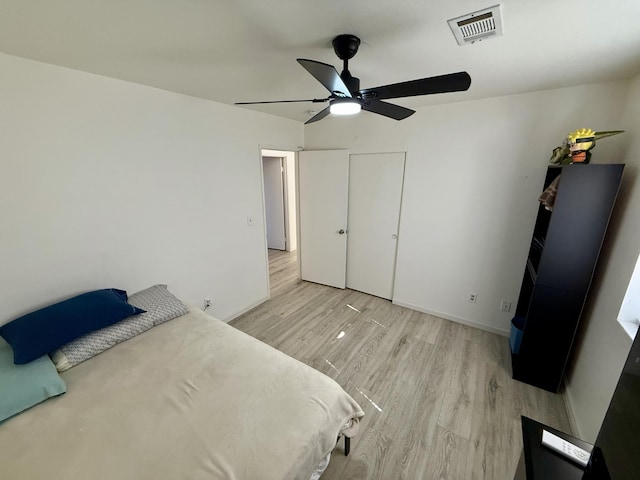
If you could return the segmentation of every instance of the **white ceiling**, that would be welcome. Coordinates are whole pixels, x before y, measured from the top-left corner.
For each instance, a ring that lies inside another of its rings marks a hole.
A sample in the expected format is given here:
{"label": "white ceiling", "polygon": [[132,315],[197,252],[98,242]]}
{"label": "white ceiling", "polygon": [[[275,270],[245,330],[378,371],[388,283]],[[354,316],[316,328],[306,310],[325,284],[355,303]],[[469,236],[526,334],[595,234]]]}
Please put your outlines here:
{"label": "white ceiling", "polygon": [[[465,70],[471,74],[472,84],[469,92],[404,99],[396,103],[413,107],[626,78],[640,73],[640,0],[536,0],[502,0],[505,36],[462,47],[458,46],[445,20],[493,5],[495,0],[91,0],[0,0],[0,50],[6,53],[222,102],[326,97],[327,93],[296,61],[299,56],[332,64],[341,72],[341,62],[334,54],[330,42],[336,34],[353,33],[362,39],[360,50],[350,64],[350,72],[361,79],[362,88]],[[250,108],[302,121],[308,118],[307,110],[323,108],[315,104],[286,104]]]}

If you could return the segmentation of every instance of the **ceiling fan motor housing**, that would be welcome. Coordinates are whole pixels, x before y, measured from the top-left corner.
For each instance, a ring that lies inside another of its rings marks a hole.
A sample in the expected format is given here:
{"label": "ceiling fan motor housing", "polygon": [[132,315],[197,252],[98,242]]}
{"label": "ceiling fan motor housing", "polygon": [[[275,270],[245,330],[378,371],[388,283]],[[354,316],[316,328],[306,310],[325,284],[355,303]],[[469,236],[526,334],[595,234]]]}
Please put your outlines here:
{"label": "ceiling fan motor housing", "polygon": [[360,40],[357,36],[349,34],[343,34],[335,37],[332,42],[333,47],[336,54],[341,60],[348,60],[352,58],[357,52],[360,44]]}
{"label": "ceiling fan motor housing", "polygon": [[340,76],[345,84],[349,89],[350,93],[357,92],[360,88],[360,83],[359,78],[353,77],[348,70],[348,60],[354,57],[358,50],[361,41],[357,36],[350,34],[343,34],[335,37],[332,42],[335,54],[343,61],[344,67]]}

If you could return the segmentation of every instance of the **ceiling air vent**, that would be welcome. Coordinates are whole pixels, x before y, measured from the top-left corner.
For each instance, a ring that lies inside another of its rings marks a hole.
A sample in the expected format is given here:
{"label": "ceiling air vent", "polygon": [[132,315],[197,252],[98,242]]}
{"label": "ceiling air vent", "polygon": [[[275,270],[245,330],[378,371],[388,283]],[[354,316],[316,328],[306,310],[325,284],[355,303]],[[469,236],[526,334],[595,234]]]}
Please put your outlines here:
{"label": "ceiling air vent", "polygon": [[465,45],[489,38],[501,36],[503,32],[501,10],[500,4],[471,13],[447,21],[459,45]]}

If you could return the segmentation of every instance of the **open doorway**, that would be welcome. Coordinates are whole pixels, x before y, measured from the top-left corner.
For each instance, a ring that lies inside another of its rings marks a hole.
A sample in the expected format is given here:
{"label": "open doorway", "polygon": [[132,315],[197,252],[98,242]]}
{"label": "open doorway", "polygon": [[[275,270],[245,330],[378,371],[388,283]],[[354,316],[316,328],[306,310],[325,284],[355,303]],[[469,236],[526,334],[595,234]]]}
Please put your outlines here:
{"label": "open doorway", "polygon": [[269,266],[270,292],[272,297],[287,290],[289,286],[296,283],[299,277],[297,254],[297,215],[296,192],[296,155],[294,151],[261,149],[263,168],[265,219]]}

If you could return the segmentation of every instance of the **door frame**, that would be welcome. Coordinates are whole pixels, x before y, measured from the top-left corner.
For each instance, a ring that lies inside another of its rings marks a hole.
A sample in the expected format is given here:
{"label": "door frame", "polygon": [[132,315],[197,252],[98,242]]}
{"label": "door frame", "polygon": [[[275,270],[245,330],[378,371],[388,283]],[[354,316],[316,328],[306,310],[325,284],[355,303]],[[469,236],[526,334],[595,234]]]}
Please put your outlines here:
{"label": "door frame", "polygon": [[[299,146],[291,147],[266,144],[258,144],[258,159],[260,174],[260,183],[262,207],[262,221],[263,236],[265,269],[267,288],[267,299],[271,299],[270,277],[268,251],[267,239],[266,208],[264,181],[263,156],[284,156],[277,153],[293,153],[294,157],[295,171],[295,188],[296,210],[296,235],[299,240],[300,234],[299,208],[297,208],[299,201],[298,164],[298,152],[303,148]],[[283,161],[284,174],[283,178],[285,182],[284,188],[285,212],[285,250],[290,244],[289,217],[287,184],[287,161]],[[300,256],[298,253],[297,258],[297,275],[300,279]],[[269,151],[274,154],[265,154],[264,151]]]}
{"label": "door frame", "polygon": [[[291,215],[289,207],[289,195],[288,188],[290,172],[289,172],[287,158],[285,157],[281,157],[282,170],[283,186],[284,217],[285,235],[285,251],[290,252],[291,250],[291,238],[292,238],[290,226],[290,217]],[[288,153],[294,153],[294,163],[297,156],[297,152],[285,152]]]}
{"label": "door frame", "polygon": [[[265,159],[277,161],[278,165],[279,186],[277,195],[282,203],[282,207],[278,214],[277,222],[282,221],[281,231],[283,243],[283,248],[271,248],[278,250],[285,251],[289,251],[290,239],[288,232],[288,206],[287,202],[288,198],[285,171],[287,158],[280,156],[263,155],[262,159],[263,163],[263,184],[265,187],[265,212],[266,210],[266,194],[267,186],[265,174]],[[267,227],[266,233],[267,241],[267,247],[269,250],[269,227],[270,223],[266,221]],[[270,189],[276,190],[274,183],[269,181]],[[271,218],[273,221],[274,205],[271,205],[272,214]],[[275,153],[273,150],[269,153]],[[275,226],[271,223],[271,227]],[[275,198],[271,197],[272,201]],[[267,221],[268,219],[265,215]]]}

